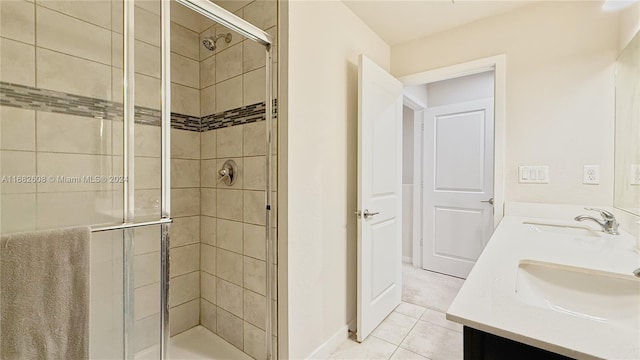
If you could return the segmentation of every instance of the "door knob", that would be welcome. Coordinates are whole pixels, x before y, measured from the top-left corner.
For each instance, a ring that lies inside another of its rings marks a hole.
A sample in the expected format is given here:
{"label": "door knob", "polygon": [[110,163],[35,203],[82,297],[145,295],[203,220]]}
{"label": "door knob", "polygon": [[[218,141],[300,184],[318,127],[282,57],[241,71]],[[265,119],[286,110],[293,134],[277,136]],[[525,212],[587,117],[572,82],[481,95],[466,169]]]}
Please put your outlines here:
{"label": "door knob", "polygon": [[489,200],[484,200],[480,202],[482,203],[489,203],[490,205],[494,205],[494,198],[490,198]]}
{"label": "door knob", "polygon": [[366,219],[367,219],[376,215],[380,214],[380,212],[369,212],[368,208],[367,210],[366,208],[363,213],[363,217]]}

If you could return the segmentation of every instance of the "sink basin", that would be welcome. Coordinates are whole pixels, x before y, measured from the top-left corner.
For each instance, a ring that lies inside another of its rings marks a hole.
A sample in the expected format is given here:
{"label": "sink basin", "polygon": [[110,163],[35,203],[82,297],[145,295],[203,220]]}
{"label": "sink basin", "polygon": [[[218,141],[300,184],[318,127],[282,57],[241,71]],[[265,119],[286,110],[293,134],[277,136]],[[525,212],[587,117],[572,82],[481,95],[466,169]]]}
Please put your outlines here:
{"label": "sink basin", "polygon": [[518,300],[529,305],[584,319],[625,327],[637,329],[640,325],[640,279],[630,275],[626,275],[564,265],[528,260],[521,260],[518,267],[515,292]]}
{"label": "sink basin", "polygon": [[523,225],[527,226],[530,231],[537,232],[546,233],[544,232],[551,233],[583,237],[601,237],[598,233],[592,229],[586,226],[573,225],[565,224],[555,224],[538,222],[534,222],[524,221]]}

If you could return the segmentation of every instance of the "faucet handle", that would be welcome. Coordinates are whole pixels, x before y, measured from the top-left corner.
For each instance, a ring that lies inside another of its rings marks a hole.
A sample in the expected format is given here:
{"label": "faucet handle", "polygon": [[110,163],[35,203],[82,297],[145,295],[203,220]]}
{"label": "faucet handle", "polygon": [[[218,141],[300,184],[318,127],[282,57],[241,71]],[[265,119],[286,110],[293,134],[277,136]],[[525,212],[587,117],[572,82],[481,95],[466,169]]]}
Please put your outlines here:
{"label": "faucet handle", "polygon": [[615,216],[610,212],[606,210],[597,208],[593,208],[585,207],[585,210],[599,212],[603,219],[608,221],[615,220]]}

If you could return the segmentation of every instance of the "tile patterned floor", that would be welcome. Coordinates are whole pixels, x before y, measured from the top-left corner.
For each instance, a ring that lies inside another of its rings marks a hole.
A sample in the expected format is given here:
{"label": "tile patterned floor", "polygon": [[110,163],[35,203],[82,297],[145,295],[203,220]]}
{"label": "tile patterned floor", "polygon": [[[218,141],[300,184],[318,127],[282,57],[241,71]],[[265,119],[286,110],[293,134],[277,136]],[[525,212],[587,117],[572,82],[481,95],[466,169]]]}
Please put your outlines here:
{"label": "tile patterned floor", "polygon": [[330,356],[331,359],[360,360],[458,360],[463,358],[462,325],[445,320],[445,312],[462,285],[464,280],[415,268],[408,264],[403,264],[403,289],[402,302],[374,331],[363,343],[359,344],[352,337],[340,346],[338,350]]}

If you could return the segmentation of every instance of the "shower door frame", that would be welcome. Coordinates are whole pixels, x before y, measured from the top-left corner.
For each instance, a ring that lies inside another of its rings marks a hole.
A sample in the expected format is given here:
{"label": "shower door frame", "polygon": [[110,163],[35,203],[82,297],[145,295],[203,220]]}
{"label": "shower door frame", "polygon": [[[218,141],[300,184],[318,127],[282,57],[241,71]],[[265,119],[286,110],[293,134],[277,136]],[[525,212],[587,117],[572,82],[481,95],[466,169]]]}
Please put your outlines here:
{"label": "shower door frame", "polygon": [[[164,50],[161,55],[161,153],[161,181],[160,198],[161,202],[160,219],[155,221],[135,222],[135,181],[126,181],[123,191],[123,224],[119,225],[93,228],[92,232],[123,230],[123,358],[127,360],[135,358],[135,346],[134,329],[135,325],[134,308],[134,229],[138,227],[160,225],[160,328],[159,351],[160,359],[166,359],[168,342],[170,333],[169,320],[169,259],[171,212],[171,80],[170,55],[170,1],[160,0],[161,47]],[[123,78],[123,116],[123,171],[125,179],[135,179],[135,173],[135,29],[135,2],[131,0],[123,0],[123,61],[124,65]]]}
{"label": "shower door frame", "polygon": [[[266,313],[265,336],[267,360],[271,360],[273,356],[273,325],[275,321],[272,306],[273,291],[276,280],[276,275],[273,270],[275,250],[271,233],[271,214],[274,210],[272,206],[271,190],[272,132],[272,125],[274,116],[273,107],[273,65],[272,61],[273,39],[271,35],[250,23],[217,5],[207,0],[176,0],[176,2],[215,22],[224,26],[264,46],[266,55],[265,64],[265,122],[266,130],[265,193],[265,246],[266,272]],[[161,0],[162,52],[162,67],[163,83],[162,102],[163,128],[166,120],[170,123],[170,105],[171,101],[170,92],[171,86],[170,71],[170,29],[171,25],[170,14],[170,2]],[[166,315],[162,318],[161,341],[161,360],[166,358],[166,348],[169,341],[169,325],[168,318],[169,310],[168,303],[162,302],[162,313]],[[162,282],[163,301],[165,293],[168,300],[168,287],[169,275],[168,268],[163,267]],[[165,150],[170,151],[163,147],[163,168],[170,165],[170,154],[164,154]],[[165,215],[164,210],[169,209],[168,202],[166,208],[163,195],[163,216]],[[165,260],[165,254],[163,250],[162,255],[163,264]],[[163,229],[163,244],[166,237]],[[165,139],[165,133],[163,132],[163,142]],[[166,135],[168,141],[169,134]]]}

